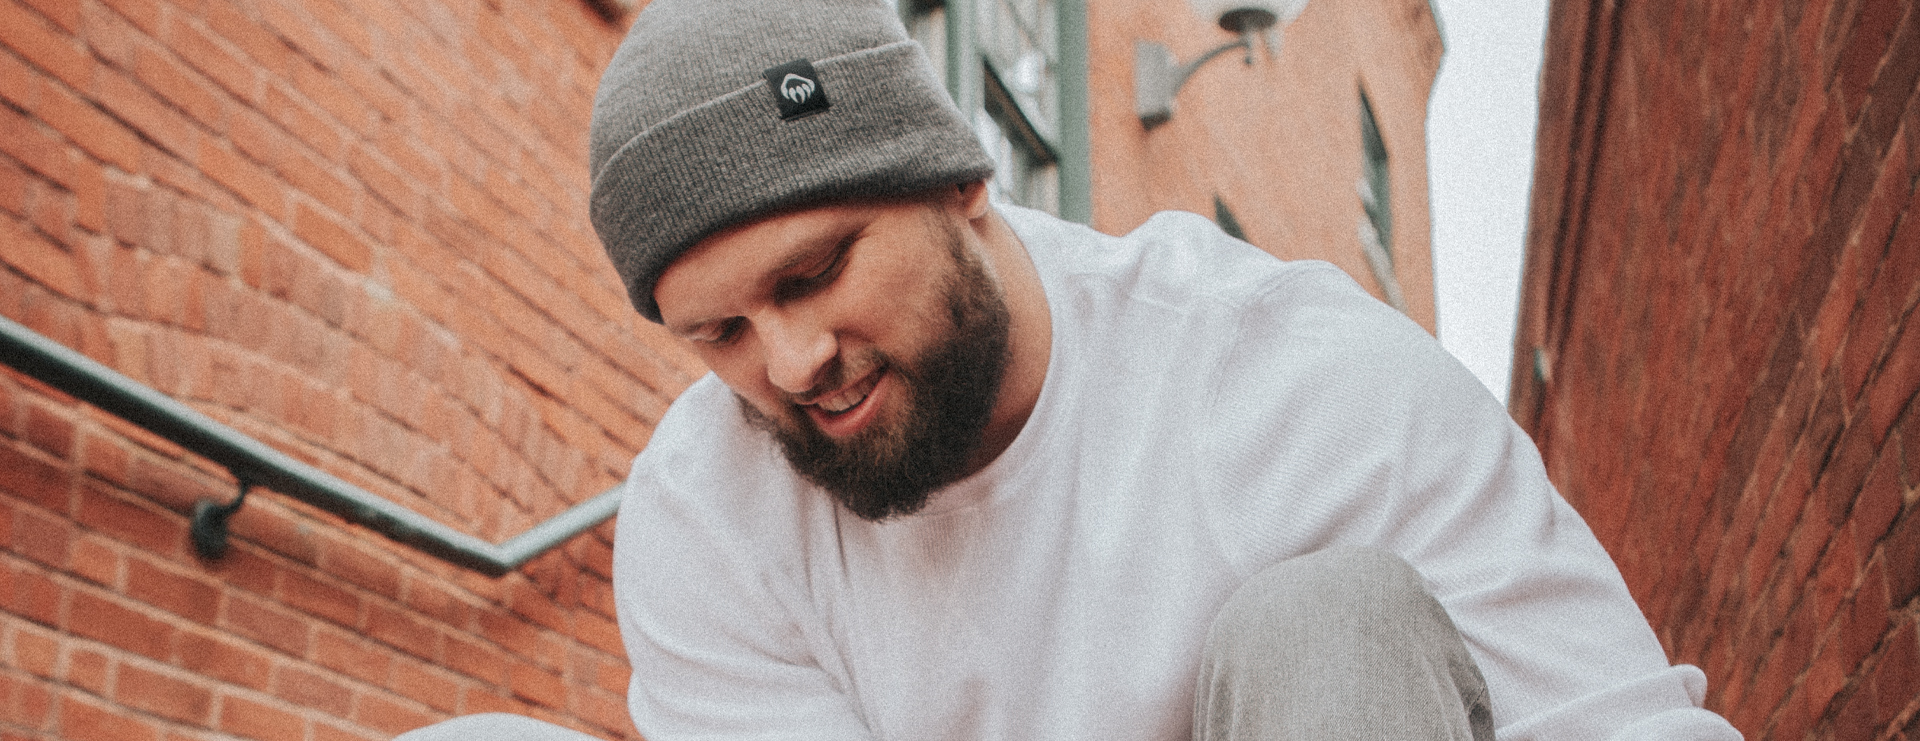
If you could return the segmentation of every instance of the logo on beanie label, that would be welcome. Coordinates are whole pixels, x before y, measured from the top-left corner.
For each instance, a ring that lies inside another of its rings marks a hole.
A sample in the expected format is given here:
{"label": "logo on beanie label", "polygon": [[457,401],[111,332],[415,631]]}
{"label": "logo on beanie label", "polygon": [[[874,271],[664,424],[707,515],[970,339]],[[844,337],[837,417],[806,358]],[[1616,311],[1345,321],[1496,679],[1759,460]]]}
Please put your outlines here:
{"label": "logo on beanie label", "polygon": [[827,110],[829,106],[826,94],[810,61],[805,59],[800,59],[768,69],[762,74],[773,92],[782,120],[791,120]]}
{"label": "logo on beanie label", "polygon": [[789,72],[780,83],[781,96],[798,105],[804,105],[817,89],[817,85],[811,80]]}

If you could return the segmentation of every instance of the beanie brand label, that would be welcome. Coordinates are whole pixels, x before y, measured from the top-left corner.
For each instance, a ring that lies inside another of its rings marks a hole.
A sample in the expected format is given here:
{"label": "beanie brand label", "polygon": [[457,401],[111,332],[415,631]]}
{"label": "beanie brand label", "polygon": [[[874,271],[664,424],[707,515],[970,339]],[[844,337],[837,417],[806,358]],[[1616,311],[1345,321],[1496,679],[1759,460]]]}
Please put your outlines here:
{"label": "beanie brand label", "polygon": [[828,110],[830,104],[818,76],[809,60],[799,59],[766,70],[763,75],[774,95],[782,120],[792,120]]}

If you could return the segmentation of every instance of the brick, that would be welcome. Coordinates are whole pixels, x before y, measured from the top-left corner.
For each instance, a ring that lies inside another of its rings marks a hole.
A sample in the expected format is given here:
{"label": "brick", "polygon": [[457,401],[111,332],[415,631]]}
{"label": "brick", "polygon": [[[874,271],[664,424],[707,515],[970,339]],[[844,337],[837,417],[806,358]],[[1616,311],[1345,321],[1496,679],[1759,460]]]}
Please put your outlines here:
{"label": "brick", "polygon": [[234,537],[241,538],[300,563],[312,565],[318,562],[318,537],[311,522],[275,502],[265,502],[260,495],[270,490],[255,489],[250,496],[247,504],[229,520],[230,531]]}
{"label": "brick", "polygon": [[278,595],[282,603],[292,608],[351,629],[358,624],[362,601],[359,595],[337,585],[317,579],[304,573],[289,570],[282,572]]}
{"label": "brick", "polygon": [[216,584],[164,567],[144,556],[135,556],[127,559],[128,577],[127,595],[134,599],[205,625],[214,625],[219,610],[221,590]]}
{"label": "brick", "polygon": [[476,688],[469,688],[462,699],[462,714],[493,713],[510,713],[520,715],[534,715],[534,708],[523,701],[492,692]]}
{"label": "brick", "polygon": [[204,17],[209,30],[215,35],[231,44],[259,68],[267,77],[279,77],[284,75],[296,52],[258,19],[250,15],[244,6],[236,4],[208,3]]}
{"label": "brick", "polygon": [[594,679],[595,685],[611,693],[623,695],[628,691],[631,678],[631,667],[623,660],[603,662],[594,670]]}
{"label": "brick", "polygon": [[162,26],[163,10],[158,0],[103,0],[104,4],[134,24],[149,37],[158,38],[164,36]]}
{"label": "brick", "polygon": [[134,75],[163,99],[171,103],[211,132],[222,133],[226,130],[226,110],[229,103],[215,87],[196,72],[189,69],[170,51],[162,51],[152,47],[144,47],[135,53]]}
{"label": "brick", "polygon": [[192,475],[188,470],[170,461],[163,461],[151,456],[141,455],[133,458],[129,474],[130,490],[136,491],[154,503],[177,513],[189,513],[199,500],[227,501],[232,495],[224,491],[224,483],[218,489],[204,477]]}
{"label": "brick", "polygon": [[52,637],[35,632],[23,626],[16,626],[12,633],[12,652],[10,665],[45,679],[55,679],[60,649],[59,641]]}
{"label": "brick", "polygon": [[106,483],[125,488],[131,485],[129,474],[130,462],[128,448],[90,429],[81,436],[81,459],[86,473]]}
{"label": "brick", "polygon": [[39,68],[76,89],[84,89],[92,66],[86,54],[73,38],[14,1],[0,2],[0,43],[25,58]]}
{"label": "brick", "polygon": [[117,712],[77,694],[63,695],[60,705],[60,737],[72,741],[150,741],[158,738],[156,727],[137,719]]}
{"label": "brick", "polygon": [[244,590],[260,596],[271,596],[279,566],[259,549],[249,545],[230,541],[229,550],[223,558],[215,562],[202,561],[200,565],[210,575],[224,585]]}
{"label": "brick", "polygon": [[531,665],[522,663],[509,664],[509,684],[514,696],[557,710],[567,709],[567,687],[558,675]]}
{"label": "brick", "polygon": [[354,692],[349,687],[322,674],[306,670],[293,665],[285,665],[277,672],[273,691],[276,696],[295,705],[313,709],[334,717],[346,717],[351,711]]}
{"label": "brick", "polygon": [[285,202],[279,182],[257,163],[209,138],[201,142],[193,161],[209,178],[225,187],[238,198],[272,215],[278,215],[284,207]]}
{"label": "brick", "polygon": [[[346,65],[338,70],[342,81],[373,108],[378,118],[388,123],[408,120],[419,106],[417,100],[408,96],[385,74],[386,70],[369,65]],[[377,6],[377,3],[358,2],[353,9],[357,12],[365,12]]]}
{"label": "brick", "polygon": [[175,629],[165,622],[149,617],[140,610],[83,590],[74,590],[65,627],[76,635],[99,641],[155,660],[164,661],[170,658]]}
{"label": "brick", "polygon": [[46,239],[23,223],[0,217],[0,240],[8,244],[8,250],[0,254],[0,262],[15,268],[40,285],[61,295],[75,299],[88,299],[92,294],[91,288],[78,268],[74,255]]}
{"label": "brick", "polygon": [[438,578],[408,577],[405,584],[404,602],[409,609],[426,617],[456,629],[465,628],[472,618],[473,609],[453,592],[452,585]]}
{"label": "brick", "polygon": [[349,228],[331,216],[324,214],[303,203],[297,206],[292,227],[295,234],[308,245],[323,252],[343,267],[355,272],[364,273],[371,267],[372,248]]}
{"label": "brick", "polygon": [[388,558],[370,552],[360,545],[347,538],[326,538],[322,544],[319,565],[326,572],[353,584],[389,598],[398,598],[402,580],[399,568]]}
{"label": "brick", "polygon": [[236,635],[249,638],[292,656],[304,656],[309,644],[310,624],[297,616],[253,598],[238,594],[229,594],[220,625],[230,630]]}
{"label": "brick", "polygon": [[489,685],[505,685],[506,679],[507,655],[495,647],[464,634],[457,633],[447,636],[444,663],[448,668],[474,678]]}
{"label": "brick", "polygon": [[1885,639],[1886,647],[1877,664],[1863,677],[1863,681],[1870,682],[1879,701],[1878,711],[1875,716],[1875,726],[1885,727],[1903,714],[1920,682],[1920,651],[1915,648],[1916,634],[1911,622],[1902,622]]}
{"label": "brick", "polygon": [[428,705],[441,712],[454,713],[458,711],[461,684],[441,670],[437,670],[419,662],[403,659],[396,662],[389,688],[400,695]]}
{"label": "brick", "polygon": [[388,734],[396,734],[431,724],[436,721],[437,717],[410,705],[395,701],[381,694],[367,693],[360,696],[353,719],[363,725]]}
{"label": "brick", "polygon": [[301,717],[289,711],[241,696],[228,695],[222,698],[218,721],[218,729],[234,735],[259,741],[305,738],[306,723]]}
{"label": "brick", "polygon": [[339,123],[329,119],[324,113],[296,92],[280,84],[269,84],[265,94],[267,106],[261,111],[283,129],[286,135],[295,141],[303,143],[326,159],[333,160],[341,159],[345,147],[352,135]]}
{"label": "brick", "polygon": [[69,684],[99,696],[107,696],[109,688],[109,678],[114,667],[119,663],[106,652],[89,646],[75,645],[70,649],[65,672],[65,678]]}
{"label": "brick", "polygon": [[384,685],[391,671],[393,660],[393,652],[360,637],[331,629],[318,629],[315,634],[313,660],[320,665],[377,685]]}
{"label": "brick", "polygon": [[122,664],[116,681],[114,699],[126,706],[185,723],[202,724],[208,719],[213,697],[211,690],[206,686],[174,676],[154,671],[132,664]]}
{"label": "brick", "polygon": [[1873,738],[1878,730],[1873,727],[1873,714],[1877,703],[1870,686],[1856,685],[1855,690],[1843,697],[1838,703],[1838,708],[1832,714],[1834,720],[1832,724],[1833,738]]}
{"label": "brick", "polygon": [[267,688],[272,664],[271,655],[263,649],[210,634],[189,631],[181,634],[179,642],[179,665],[184,669],[223,683],[259,690]]}
{"label": "brick", "polygon": [[598,727],[598,733],[624,737],[636,735],[628,709],[624,699],[624,694],[616,695],[594,692],[576,692],[575,696],[575,714],[580,718]]}
{"label": "brick", "polygon": [[508,586],[508,607],[515,613],[533,622],[557,631],[569,631],[567,615],[558,608],[548,596],[540,592],[524,580],[514,579]]}
{"label": "brick", "polygon": [[1890,569],[1887,584],[1889,591],[1889,604],[1896,606],[1904,605],[1920,593],[1920,577],[1910,565],[1920,564],[1920,516],[1910,507],[1907,515],[1895,521],[1893,528],[1882,542],[1882,549],[1888,565],[1898,565]]}
{"label": "brick", "polygon": [[4,599],[5,611],[19,617],[52,627],[58,627],[66,591],[45,574],[39,571],[0,562],[0,598]]}
{"label": "brick", "polygon": [[349,172],[373,194],[398,213],[409,218],[418,218],[424,206],[424,199],[416,183],[397,169],[378,152],[367,148],[357,148],[348,161]]}
{"label": "brick", "polygon": [[229,49],[228,44],[199,23],[184,22],[175,24],[170,41],[175,50],[185,62],[203,74],[227,93],[242,101],[258,104],[263,91],[261,70]]}
{"label": "brick", "polygon": [[86,536],[75,540],[70,563],[71,574],[116,591],[120,585],[122,562],[119,552],[104,538],[97,536]]}
{"label": "brick", "polygon": [[27,4],[57,26],[59,30],[69,35],[75,34],[79,29],[81,21],[79,9],[72,3],[60,2],[56,0],[26,0]]}
{"label": "brick", "polygon": [[54,512],[63,513],[67,511],[72,489],[72,477],[68,472],[9,446],[0,445],[0,470],[6,473],[0,477],[0,492]]}
{"label": "brick", "polygon": [[131,67],[134,51],[138,47],[151,42],[149,35],[140,29],[106,3],[75,3],[81,12],[84,27],[80,36],[89,51],[106,65],[123,69]]}
{"label": "brick", "polygon": [[429,660],[438,659],[442,636],[434,627],[414,615],[375,602],[368,604],[365,634],[403,652]]}
{"label": "brick", "polygon": [[[52,713],[53,698],[46,685],[29,679],[8,675],[0,675],[0,723],[33,729],[47,729],[52,727]],[[10,741],[20,736],[10,735],[5,737]]]}
{"label": "brick", "polygon": [[139,170],[141,143],[136,133],[89,101],[83,100],[63,87],[49,85],[42,88],[35,113],[37,117],[90,155],[131,174]]}
{"label": "brick", "polygon": [[72,421],[60,415],[43,405],[29,405],[26,410],[25,423],[22,429],[23,437],[31,444],[57,458],[64,459],[71,457],[75,438],[75,426]]}
{"label": "brick", "polygon": [[94,482],[83,482],[74,521],[157,554],[180,553],[187,538],[187,523],[178,515],[157,510],[149,505],[129,500]]}
{"label": "brick", "polygon": [[290,78],[297,93],[331,116],[336,121],[364,137],[371,134],[376,116],[360,95],[331,73],[307,64],[294,64],[292,68]]}
{"label": "brick", "polygon": [[575,627],[574,635],[585,643],[615,655],[624,655],[625,648],[621,638],[618,626],[614,621],[587,613],[577,612],[572,617]]}
{"label": "brick", "polygon": [[36,106],[38,93],[44,87],[40,82],[42,75],[26,61],[12,55],[0,56],[0,101],[11,102],[15,108],[24,111],[32,111]]}
{"label": "brick", "polygon": [[121,72],[108,67],[100,67],[94,77],[91,87],[79,88],[91,94],[94,100],[117,119],[136,129],[140,135],[175,157],[198,163],[202,135],[186,116],[155,97],[147,88]]}
{"label": "brick", "polygon": [[1920,356],[1920,332],[1908,331],[1913,322],[1909,319],[1900,323],[1890,349],[1883,357],[1883,363],[1876,371],[1876,375],[1865,390],[1867,401],[1861,421],[1862,426],[1876,436],[1885,435],[1901,415],[1906,413],[1916,394],[1920,394]]}
{"label": "brick", "polygon": [[389,736],[385,734],[369,735],[363,732],[322,722],[315,722],[314,727],[314,741],[388,741]]}
{"label": "brick", "polygon": [[68,521],[23,508],[14,514],[9,540],[9,549],[14,553],[55,569],[67,569],[70,559],[73,537],[73,528]]}
{"label": "brick", "polygon": [[[73,176],[69,184],[73,201],[73,225],[91,234],[98,234],[103,231],[105,222],[105,204],[106,172],[102,166],[75,158],[78,162],[73,171]],[[70,232],[70,239],[83,257],[93,254],[83,249],[86,245],[84,236]],[[97,280],[88,282],[98,288]],[[83,272],[90,267],[98,269],[94,266],[83,266]]]}
{"label": "brick", "polygon": [[277,164],[277,170],[290,185],[335,212],[344,214],[357,212],[359,188],[340,177],[332,164],[297,150],[284,152]]}

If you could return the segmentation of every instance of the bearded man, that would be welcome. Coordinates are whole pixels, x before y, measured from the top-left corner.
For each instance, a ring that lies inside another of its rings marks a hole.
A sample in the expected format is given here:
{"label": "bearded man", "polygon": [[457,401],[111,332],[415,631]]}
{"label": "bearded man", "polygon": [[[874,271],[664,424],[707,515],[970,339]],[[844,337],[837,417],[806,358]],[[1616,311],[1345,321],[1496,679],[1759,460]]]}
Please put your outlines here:
{"label": "bearded man", "polygon": [[991,163],[889,6],[879,0],[655,0],[642,11],[602,80],[592,126],[592,220],[638,311],[686,340],[713,371],[676,400],[633,465],[614,550],[616,602],[633,670],[628,703],[646,739],[1139,739],[1734,739],[1739,733],[1700,705],[1705,679],[1691,666],[1671,666],[1603,548],[1549,483],[1534,447],[1479,384],[1422,330],[1322,262],[1281,262],[1191,214],[1162,214],[1123,238],[988,200]]}

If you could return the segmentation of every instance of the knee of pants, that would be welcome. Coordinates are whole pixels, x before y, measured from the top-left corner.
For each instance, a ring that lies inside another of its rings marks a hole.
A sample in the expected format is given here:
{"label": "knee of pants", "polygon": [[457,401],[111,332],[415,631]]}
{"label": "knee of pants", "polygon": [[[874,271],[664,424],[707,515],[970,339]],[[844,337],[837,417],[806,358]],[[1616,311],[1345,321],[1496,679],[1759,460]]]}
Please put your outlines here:
{"label": "knee of pants", "polygon": [[1235,633],[1270,631],[1276,625],[1300,627],[1305,626],[1351,624],[1361,620],[1425,614],[1438,608],[1418,573],[1402,558],[1377,548],[1333,547],[1290,559],[1265,568],[1244,583],[1221,609],[1214,623],[1215,640],[1232,638]]}

